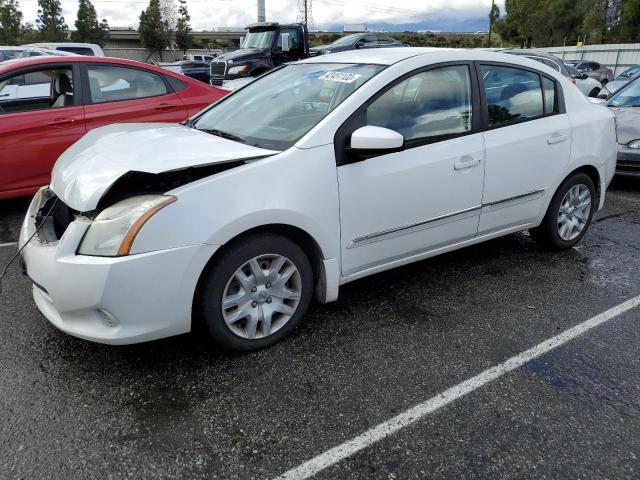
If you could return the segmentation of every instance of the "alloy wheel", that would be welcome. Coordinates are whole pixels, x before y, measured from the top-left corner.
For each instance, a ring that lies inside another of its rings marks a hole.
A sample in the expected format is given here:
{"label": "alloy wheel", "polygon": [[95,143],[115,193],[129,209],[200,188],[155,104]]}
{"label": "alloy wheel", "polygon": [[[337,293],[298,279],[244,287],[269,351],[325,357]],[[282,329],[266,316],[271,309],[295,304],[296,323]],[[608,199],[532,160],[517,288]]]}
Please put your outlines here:
{"label": "alloy wheel", "polygon": [[565,241],[571,241],[580,235],[585,228],[590,217],[592,200],[590,191],[588,187],[582,184],[577,184],[570,188],[562,200],[558,214],[557,223],[558,233],[561,239]]}

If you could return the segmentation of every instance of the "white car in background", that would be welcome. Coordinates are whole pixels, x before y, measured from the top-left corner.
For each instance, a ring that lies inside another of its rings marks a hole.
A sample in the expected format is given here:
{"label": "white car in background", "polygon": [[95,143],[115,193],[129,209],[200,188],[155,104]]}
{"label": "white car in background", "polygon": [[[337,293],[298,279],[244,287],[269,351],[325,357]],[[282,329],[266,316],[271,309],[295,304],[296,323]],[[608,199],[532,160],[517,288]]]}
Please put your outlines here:
{"label": "white car in background", "polygon": [[0,62],[21,58],[24,58],[38,56],[64,56],[75,55],[71,53],[29,46],[0,46]]}
{"label": "white car in background", "polygon": [[587,97],[596,98],[603,89],[603,85],[599,81],[594,78],[590,77],[586,74],[578,71],[576,68],[569,64],[565,64],[578,89]]}
{"label": "white car in background", "polygon": [[53,169],[51,186],[43,188],[32,201],[19,236],[23,260],[38,308],[57,328],[84,339],[111,344],[135,343],[183,333],[198,328],[224,349],[247,351],[267,347],[289,334],[301,320],[314,294],[320,302],[337,301],[339,286],[376,273],[528,228],[535,238],[554,249],[568,249],[583,239],[595,211],[601,208],[617,162],[614,114],[600,105],[593,105],[561,74],[528,58],[486,51],[402,48],[360,50],[315,57],[276,69],[228,95],[182,124],[119,124],[92,130],[62,155]]}
{"label": "white car in background", "polygon": [[24,45],[32,47],[44,48],[61,52],[67,52],[72,54],[90,56],[104,57],[105,55],[102,49],[99,45],[90,43],[68,42],[56,42],[46,43],[42,42],[40,43],[35,43]]}

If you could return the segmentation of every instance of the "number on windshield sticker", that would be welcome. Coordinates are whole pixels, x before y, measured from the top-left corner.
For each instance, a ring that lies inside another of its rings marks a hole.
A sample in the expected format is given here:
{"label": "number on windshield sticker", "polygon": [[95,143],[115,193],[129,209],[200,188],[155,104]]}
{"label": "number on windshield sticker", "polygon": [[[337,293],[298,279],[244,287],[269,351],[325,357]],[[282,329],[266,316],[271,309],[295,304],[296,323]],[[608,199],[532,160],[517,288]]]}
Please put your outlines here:
{"label": "number on windshield sticker", "polygon": [[329,71],[320,76],[319,79],[339,82],[346,83],[351,83],[363,75],[353,73],[343,72]]}

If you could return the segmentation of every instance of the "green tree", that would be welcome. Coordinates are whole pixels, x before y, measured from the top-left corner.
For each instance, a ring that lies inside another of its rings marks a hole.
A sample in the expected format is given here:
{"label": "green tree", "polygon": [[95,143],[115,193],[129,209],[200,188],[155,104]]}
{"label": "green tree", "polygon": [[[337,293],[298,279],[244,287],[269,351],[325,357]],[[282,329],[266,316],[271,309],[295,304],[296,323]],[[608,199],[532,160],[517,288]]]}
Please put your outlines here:
{"label": "green tree", "polygon": [[23,15],[19,8],[18,0],[3,0],[0,4],[0,44],[7,45],[18,45],[21,34],[21,23]]}
{"label": "green tree", "polygon": [[629,42],[631,43],[640,42],[640,0],[625,0],[620,6],[620,17],[618,27],[618,39],[622,42]]}
{"label": "green tree", "polygon": [[160,4],[159,0],[151,0],[146,10],[141,12],[140,17],[139,33],[142,45],[150,52],[150,56],[154,53],[158,54],[162,62],[163,58],[163,51],[168,45],[168,41],[160,11]]}
{"label": "green tree", "polygon": [[193,36],[191,35],[190,16],[187,9],[186,0],[179,0],[179,5],[178,12],[179,16],[176,25],[176,46],[185,53],[193,46]]}
{"label": "green tree", "polygon": [[598,42],[602,43],[606,43],[609,35],[616,29],[620,15],[620,5],[623,0],[584,0],[585,13],[583,23],[583,30],[591,39],[592,43]]}
{"label": "green tree", "polygon": [[39,9],[36,23],[40,32],[40,38],[44,41],[64,41],[68,39],[68,28],[62,15],[62,8],[59,0],[38,0]]}
{"label": "green tree", "polygon": [[491,8],[489,15],[489,29],[488,33],[487,46],[491,48],[492,38],[493,26],[500,16],[500,11],[498,5],[497,6],[493,0]]}
{"label": "green tree", "polygon": [[100,24],[98,21],[97,14],[95,9],[90,0],[79,0],[77,19],[75,23],[76,31],[72,32],[71,37],[74,41],[80,42],[95,43],[103,46],[108,38],[109,32],[109,26],[104,18]]}

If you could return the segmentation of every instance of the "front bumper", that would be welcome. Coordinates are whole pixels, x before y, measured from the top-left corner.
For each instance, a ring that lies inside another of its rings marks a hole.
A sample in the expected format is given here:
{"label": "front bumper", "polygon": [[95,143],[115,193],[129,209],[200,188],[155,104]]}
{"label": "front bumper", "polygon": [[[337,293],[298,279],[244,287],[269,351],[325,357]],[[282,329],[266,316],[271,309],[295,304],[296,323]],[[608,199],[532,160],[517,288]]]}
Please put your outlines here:
{"label": "front bumper", "polygon": [[619,145],[618,148],[616,171],[616,175],[634,177],[640,177],[640,149],[634,149],[630,148],[625,145]]}
{"label": "front bumper", "polygon": [[221,76],[212,74],[210,77],[210,84],[213,86],[223,86],[224,82],[238,79],[242,78],[246,78],[250,75],[245,75],[241,74],[233,75],[228,74]]}
{"label": "front bumper", "polygon": [[[40,240],[37,235],[25,246],[22,255],[25,271],[33,283],[33,294],[37,307],[50,322],[59,329],[76,337],[107,344],[131,344],[190,332],[193,295],[201,272],[217,247],[209,245],[187,246],[116,258],[96,257],[76,255],[76,250],[90,224],[88,220],[76,219],[68,227],[59,241],[46,243]],[[36,208],[33,204],[23,224],[19,244],[24,245],[34,230],[32,211]]]}

